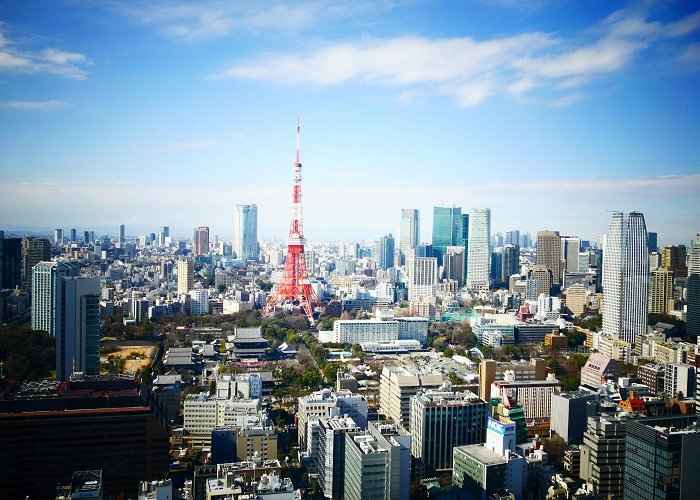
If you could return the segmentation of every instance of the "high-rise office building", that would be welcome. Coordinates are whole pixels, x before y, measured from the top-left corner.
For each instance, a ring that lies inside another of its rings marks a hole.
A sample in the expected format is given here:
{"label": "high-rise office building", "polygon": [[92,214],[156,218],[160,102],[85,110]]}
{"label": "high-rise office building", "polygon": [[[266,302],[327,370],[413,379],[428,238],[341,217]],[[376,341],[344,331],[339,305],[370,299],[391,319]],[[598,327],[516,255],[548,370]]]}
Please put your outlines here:
{"label": "high-rise office building", "polygon": [[700,457],[697,452],[700,442],[700,430],[695,416],[680,415],[675,416],[641,419],[629,422],[626,429],[624,470],[620,472],[620,476],[624,475],[624,500],[636,500],[642,498],[652,498],[656,500],[689,499],[698,496],[700,481],[697,473],[700,463]]}
{"label": "high-rise office building", "polygon": [[564,271],[571,273],[579,273],[579,256],[581,245],[581,241],[580,237],[572,236],[561,236],[561,259],[564,265]]}
{"label": "high-rise office building", "polygon": [[386,270],[394,266],[395,241],[392,233],[379,238],[375,250],[377,254],[375,259],[379,268]]}
{"label": "high-rise office building", "polygon": [[693,273],[688,277],[687,284],[687,314],[686,331],[688,335],[700,336],[700,273]]}
{"label": "high-rise office building", "polygon": [[193,256],[195,257],[209,254],[209,226],[201,226],[194,229],[193,246]]}
{"label": "high-rise office building", "polygon": [[59,282],[53,300],[53,307],[56,317],[55,335],[56,339],[56,380],[68,380],[74,372],[81,372],[87,375],[99,375],[100,283],[98,277],[63,277]]}
{"label": "high-rise office building", "polygon": [[179,260],[177,263],[177,289],[179,294],[186,293],[194,288],[194,265],[192,260]]}
{"label": "high-rise office building", "polygon": [[653,252],[658,252],[657,233],[655,232],[648,232],[648,248],[650,253]]}
{"label": "high-rise office building", "polygon": [[688,253],[688,274],[700,274],[700,234],[697,234],[695,238],[692,242],[691,246]]}
{"label": "high-rise office building", "polygon": [[420,232],[420,214],[418,209],[401,209],[400,236],[400,240],[399,245],[401,260],[398,264],[403,265],[413,249],[419,244]]}
{"label": "high-rise office building", "polygon": [[558,231],[541,231],[537,233],[537,264],[546,266],[552,273],[552,281],[553,285],[557,285],[561,284],[561,239]]}
{"label": "high-rise office building", "polygon": [[25,237],[22,241],[22,282],[23,288],[30,293],[32,289],[32,270],[34,266],[43,261],[49,261],[51,258],[51,242],[47,239]]}
{"label": "high-rise office building", "polygon": [[673,287],[674,279],[673,272],[663,267],[656,270],[651,273],[649,293],[649,313],[667,315],[669,310],[669,302],[673,297]]}
{"label": "high-rise office building", "polygon": [[346,434],[345,455],[345,483],[344,494],[346,500],[407,500],[410,496],[411,436],[390,421],[374,421],[369,423],[367,432]]}
{"label": "high-rise office building", "polygon": [[19,238],[3,238],[0,238],[0,290],[5,289],[13,289],[21,286],[22,258],[22,240]]}
{"label": "high-rise office building", "polygon": [[78,272],[78,267],[65,261],[40,262],[34,266],[32,274],[32,330],[39,331],[44,331],[55,337],[62,328],[62,322],[64,310],[62,306],[63,288],[63,278],[77,276]]}
{"label": "high-rise office building", "polygon": [[117,248],[122,248],[126,240],[125,235],[125,224],[124,226],[123,224],[119,226],[119,231],[117,243]]}
{"label": "high-rise office building", "polygon": [[83,241],[84,245],[89,245],[87,244],[91,243],[90,232],[88,231],[84,231],[83,234]]}
{"label": "high-rise office building", "polygon": [[687,318],[686,329],[688,335],[700,336],[700,234],[698,234],[693,241],[690,250],[688,270],[689,273],[687,283]]}
{"label": "high-rise office building", "polygon": [[58,245],[62,245],[64,241],[64,238],[63,229],[58,228],[54,230],[54,243]]}
{"label": "high-rise office building", "polygon": [[77,229],[73,228],[71,228],[70,231],[70,241],[73,242],[77,242]]}
{"label": "high-rise office building", "polygon": [[486,208],[469,209],[469,226],[468,245],[467,268],[467,287],[478,290],[488,290],[489,286],[490,256],[491,258],[490,243],[490,209]]}
{"label": "high-rise office building", "polygon": [[603,249],[603,290],[604,290],[602,331],[606,334],[619,334],[621,339],[630,343],[634,343],[638,335],[646,334],[648,318],[649,265],[646,228],[643,214],[638,212],[624,213],[614,211]]}
{"label": "high-rise office building", "polygon": [[490,276],[493,286],[500,285],[503,281],[503,247],[496,247],[491,254],[491,261]]}
{"label": "high-rise office building", "polygon": [[442,266],[445,253],[448,246],[462,245],[461,229],[462,225],[461,208],[452,206],[454,207],[433,207],[433,214],[432,244],[433,252],[433,257],[436,257],[438,266]]}
{"label": "high-rise office building", "polygon": [[319,448],[318,469],[319,484],[326,498],[335,499],[344,499],[345,473],[345,460],[346,434],[357,433],[361,430],[351,417],[334,416],[330,418],[320,418],[319,423]]}
{"label": "high-rise office building", "polygon": [[464,284],[465,276],[465,271],[464,266],[465,262],[465,258],[464,254],[465,250],[463,246],[450,246],[446,248],[446,253],[444,257],[444,273],[446,279],[457,281],[459,288]]}
{"label": "high-rise office building", "polygon": [[419,460],[424,468],[429,471],[452,469],[453,448],[457,446],[476,444],[483,442],[488,412],[488,404],[471,391],[453,392],[449,387],[436,390],[429,390],[411,397],[410,404],[410,428],[412,436],[412,455]]}
{"label": "high-rise office building", "polygon": [[410,257],[407,262],[407,272],[408,280],[407,284],[408,288],[409,300],[413,300],[419,297],[428,297],[435,296],[437,281],[437,259],[434,257]]}
{"label": "high-rise office building", "polygon": [[238,204],[234,207],[233,228],[233,238],[232,242],[233,250],[236,254],[236,258],[243,261],[258,260],[257,219],[257,205],[244,205]]}
{"label": "high-rise office building", "polygon": [[505,245],[516,245],[520,246],[520,232],[521,231],[517,230],[506,231],[505,241]]}
{"label": "high-rise office building", "polygon": [[513,244],[507,243],[503,250],[502,272],[503,280],[507,284],[509,277],[520,272],[520,249],[519,244]]}
{"label": "high-rise office building", "polygon": [[683,278],[687,277],[688,271],[686,260],[687,249],[685,245],[669,245],[671,246],[666,246],[661,249],[661,267],[665,267],[673,272],[675,278]]}

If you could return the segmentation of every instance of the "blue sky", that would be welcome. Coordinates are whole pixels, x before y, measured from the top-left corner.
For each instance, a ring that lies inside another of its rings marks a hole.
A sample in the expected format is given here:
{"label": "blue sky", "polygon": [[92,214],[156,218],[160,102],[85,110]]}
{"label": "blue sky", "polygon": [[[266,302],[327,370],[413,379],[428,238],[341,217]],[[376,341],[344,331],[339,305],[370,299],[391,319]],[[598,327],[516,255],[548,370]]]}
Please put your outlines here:
{"label": "blue sky", "polygon": [[421,208],[423,239],[429,241],[433,205],[492,208],[492,231],[553,229],[595,240],[609,223],[609,210],[644,211],[649,230],[658,231],[660,243],[689,241],[700,228],[700,13],[696,2],[455,1],[277,2],[111,0],[102,2],[74,1],[4,2],[0,17],[0,227],[101,229],[124,223],[133,236],[169,224],[176,234],[189,235],[194,226],[208,225],[223,238],[229,237],[234,203],[258,203],[261,236],[284,238],[287,231],[297,115],[301,115],[305,224],[307,238],[370,239],[398,230],[400,208]]}

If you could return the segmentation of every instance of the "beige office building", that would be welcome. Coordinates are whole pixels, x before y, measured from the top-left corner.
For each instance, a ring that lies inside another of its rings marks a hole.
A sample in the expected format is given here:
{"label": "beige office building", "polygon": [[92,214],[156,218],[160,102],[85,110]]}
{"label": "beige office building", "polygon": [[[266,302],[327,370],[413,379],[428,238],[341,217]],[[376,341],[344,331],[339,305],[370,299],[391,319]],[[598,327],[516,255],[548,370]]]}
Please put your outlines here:
{"label": "beige office building", "polygon": [[561,237],[557,231],[541,231],[537,233],[537,264],[545,266],[552,272],[552,282],[557,285],[561,283]]}
{"label": "beige office building", "polygon": [[380,411],[386,418],[399,424],[408,430],[410,425],[410,399],[420,391],[430,388],[439,388],[443,382],[442,374],[434,373],[425,374],[410,370],[404,367],[385,367],[382,371],[380,385]]}
{"label": "beige office building", "polygon": [[194,265],[192,260],[180,260],[177,264],[177,289],[179,294],[186,293],[194,288]]}
{"label": "beige office building", "polygon": [[672,303],[673,295],[674,272],[668,269],[663,267],[651,273],[649,292],[649,313],[656,314],[668,314],[669,308],[669,304]]}

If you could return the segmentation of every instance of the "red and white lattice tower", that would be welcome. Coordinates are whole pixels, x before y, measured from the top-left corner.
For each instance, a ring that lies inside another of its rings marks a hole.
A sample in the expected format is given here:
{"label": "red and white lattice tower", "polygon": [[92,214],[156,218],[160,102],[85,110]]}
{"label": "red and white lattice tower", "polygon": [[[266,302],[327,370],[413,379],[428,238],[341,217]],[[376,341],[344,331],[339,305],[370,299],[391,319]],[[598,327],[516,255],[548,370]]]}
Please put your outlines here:
{"label": "red and white lattice tower", "polygon": [[300,127],[298,122],[297,130],[296,161],[293,166],[293,195],[290,230],[287,245],[288,249],[282,280],[272,294],[262,314],[268,314],[274,311],[275,306],[285,303],[292,303],[301,307],[312,325],[314,324],[313,313],[313,305],[322,306],[311,285],[306,267],[304,253],[305,241],[302,228],[301,175],[300,149],[299,145]]}

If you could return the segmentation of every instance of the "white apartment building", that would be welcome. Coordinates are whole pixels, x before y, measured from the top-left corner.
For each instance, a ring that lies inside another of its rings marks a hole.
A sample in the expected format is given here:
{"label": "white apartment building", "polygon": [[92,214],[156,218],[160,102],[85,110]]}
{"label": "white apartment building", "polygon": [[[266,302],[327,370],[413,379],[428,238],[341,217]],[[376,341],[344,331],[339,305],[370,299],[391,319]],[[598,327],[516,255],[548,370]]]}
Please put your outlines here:
{"label": "white apartment building", "polygon": [[209,303],[208,301],[209,297],[208,290],[204,289],[195,289],[189,291],[190,301],[190,315],[205,315],[209,314]]}
{"label": "white apartment building", "polygon": [[408,289],[408,297],[410,301],[423,297],[430,297],[435,296],[436,292],[437,278],[438,277],[437,258],[431,257],[411,257],[407,259]]}
{"label": "white apartment building", "polygon": [[312,416],[320,418],[328,418],[336,414],[347,415],[353,419],[361,428],[365,428],[367,424],[367,401],[363,396],[355,394],[348,390],[334,391],[324,389],[298,399],[297,421],[299,446],[304,449],[307,447],[308,424]]}
{"label": "white apartment building", "polygon": [[244,416],[257,415],[261,407],[261,399],[222,399],[206,394],[191,394],[186,397],[183,405],[184,421],[184,428],[193,436],[193,446],[197,448],[211,445],[211,431],[217,427],[228,427],[240,425],[244,422]]}

